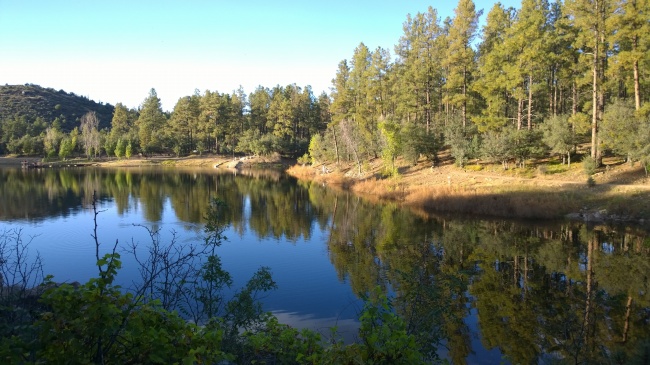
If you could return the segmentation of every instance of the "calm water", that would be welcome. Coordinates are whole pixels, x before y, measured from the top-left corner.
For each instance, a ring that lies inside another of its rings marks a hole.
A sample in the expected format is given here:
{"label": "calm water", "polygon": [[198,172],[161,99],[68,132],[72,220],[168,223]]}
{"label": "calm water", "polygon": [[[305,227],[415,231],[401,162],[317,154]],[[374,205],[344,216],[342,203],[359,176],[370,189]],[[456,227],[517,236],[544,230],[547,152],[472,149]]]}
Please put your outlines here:
{"label": "calm water", "polygon": [[264,308],[276,314],[283,322],[328,333],[327,328],[336,325],[346,338],[353,338],[361,305],[358,293],[366,293],[378,286],[395,297],[394,306],[414,331],[440,343],[437,353],[455,363],[552,363],[562,358],[567,363],[626,363],[650,347],[650,233],[629,227],[594,226],[574,223],[525,223],[501,220],[471,220],[440,216],[424,217],[391,205],[373,205],[353,196],[310,183],[300,183],[277,172],[220,173],[216,170],[86,169],[38,170],[0,169],[0,233],[21,228],[23,237],[31,239],[30,252],[42,255],[46,273],[54,275],[56,281],[84,281],[96,274],[91,202],[94,190],[99,200],[98,233],[102,252],[109,252],[116,241],[124,263],[118,279],[125,288],[138,279],[137,263],[124,250],[133,242],[145,246],[151,242],[147,228],[159,231],[163,242],[191,244],[202,240],[204,219],[211,198],[217,197],[227,202],[227,241],[217,249],[225,268],[234,276],[234,288],[241,287],[260,265],[269,267],[279,288],[263,298]]}

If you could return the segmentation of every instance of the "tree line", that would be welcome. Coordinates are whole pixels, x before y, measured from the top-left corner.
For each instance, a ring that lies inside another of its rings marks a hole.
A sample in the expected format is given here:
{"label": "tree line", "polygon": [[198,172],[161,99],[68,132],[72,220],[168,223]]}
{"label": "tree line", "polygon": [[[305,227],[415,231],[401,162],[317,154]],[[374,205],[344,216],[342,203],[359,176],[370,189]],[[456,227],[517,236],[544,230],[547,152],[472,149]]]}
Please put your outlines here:
{"label": "tree line", "polygon": [[51,158],[66,158],[73,154],[83,154],[90,158],[102,155],[128,158],[135,153],[146,155],[157,154],[173,154],[178,156],[206,152],[221,154],[235,153],[262,154],[278,153],[291,156],[306,152],[311,136],[323,129],[327,122],[322,119],[327,116],[327,95],[323,94],[317,98],[309,86],[303,88],[293,84],[285,87],[277,86],[271,89],[260,86],[247,96],[241,88],[230,94],[207,90],[202,94],[197,90],[193,95],[180,98],[170,113],[162,110],[161,101],[153,88],[138,109],[129,109],[119,102],[115,107],[109,128],[101,129],[97,114],[90,112],[81,117],[78,126],[69,131],[65,131],[66,121],[58,118],[48,123],[40,117],[31,122],[24,116],[17,116],[3,120],[0,135],[0,152],[20,154],[42,155]]}
{"label": "tree line", "polygon": [[154,88],[136,111],[117,103],[109,129],[97,131],[95,122],[64,134],[60,129],[61,121],[35,120],[33,124],[19,117],[3,121],[0,137],[0,152],[38,154],[65,158],[72,153],[126,157],[136,153],[149,154],[160,153],[182,155],[207,152],[265,154],[278,153],[314,162],[350,162],[356,164],[360,175],[367,160],[382,157],[387,174],[396,174],[395,159],[401,157],[413,164],[424,156],[435,163],[442,148],[448,148],[455,162],[461,166],[476,158],[508,167],[513,162],[523,166],[527,160],[556,154],[569,164],[578,144],[590,145],[588,157],[599,165],[605,152],[623,156],[629,161],[650,164],[650,109],[647,102],[650,36],[650,2],[646,0],[523,0],[519,9],[507,8],[498,3],[491,8],[481,29],[478,20],[483,14],[471,0],[460,0],[452,17],[441,18],[432,6],[426,12],[408,15],[393,56],[387,48],[370,49],[362,42],[356,47],[350,60],[341,60],[332,83],[331,93],[315,96],[309,86],[259,87],[247,96],[241,88],[229,94],[210,90],[180,98],[170,113],[164,112]]}
{"label": "tree line", "polygon": [[460,0],[452,18],[441,19],[434,8],[407,18],[403,25],[404,32],[395,48],[395,60],[391,62],[388,49],[378,48],[373,51],[361,42],[350,59],[341,61],[333,83],[331,111],[332,120],[323,134],[314,138],[310,147],[311,157],[319,161],[349,160],[356,163],[361,171],[363,162],[378,157],[384,158],[387,173],[394,173],[394,158],[401,156],[414,162],[423,155],[435,161],[440,150],[447,146],[458,166],[473,158],[504,164],[507,169],[509,162],[525,163],[528,159],[554,153],[570,158],[579,143],[589,143],[589,156],[599,164],[604,153],[610,151],[633,161],[649,162],[650,126],[647,89],[650,36],[650,6],[648,1],[572,0],[552,2],[544,0],[523,0],[520,9],[506,8],[498,2],[489,11],[484,25],[479,32],[478,21],[482,13],[471,0]]}

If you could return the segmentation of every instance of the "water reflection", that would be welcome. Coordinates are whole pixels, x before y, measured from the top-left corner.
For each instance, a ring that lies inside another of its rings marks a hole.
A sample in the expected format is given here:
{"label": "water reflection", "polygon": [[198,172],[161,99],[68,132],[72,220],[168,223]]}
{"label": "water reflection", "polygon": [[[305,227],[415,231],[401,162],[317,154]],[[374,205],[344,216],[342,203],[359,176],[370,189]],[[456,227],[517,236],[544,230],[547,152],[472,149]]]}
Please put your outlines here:
{"label": "water reflection", "polygon": [[[371,293],[375,286],[395,295],[394,307],[408,323],[408,328],[431,353],[443,354],[455,364],[509,361],[513,363],[630,363],[650,354],[650,283],[650,236],[647,231],[625,227],[597,226],[565,222],[548,224],[432,217],[422,217],[391,204],[374,205],[348,194],[308,183],[298,183],[282,174],[255,172],[235,175],[211,170],[115,169],[81,169],[32,171],[0,169],[0,220],[6,222],[45,221],[72,214],[88,207],[94,190],[106,205],[114,205],[119,216],[140,212],[146,223],[162,224],[169,213],[189,231],[199,231],[211,197],[221,197],[228,206],[227,214],[233,234],[243,241],[281,242],[282,246],[253,247],[271,261],[275,255],[290,255],[298,246],[323,245],[322,251],[304,251],[298,259],[273,269],[287,286],[309,283],[312,287],[289,297],[270,296],[265,304],[287,321],[300,325],[324,327],[334,318],[331,309],[289,308],[288,302],[346,295],[330,287],[325,277],[316,279],[305,270],[325,263],[335,271],[335,280],[349,287],[351,293]],[[346,328],[355,326],[346,318],[337,318]],[[318,299],[320,308],[326,306],[327,299]]]}

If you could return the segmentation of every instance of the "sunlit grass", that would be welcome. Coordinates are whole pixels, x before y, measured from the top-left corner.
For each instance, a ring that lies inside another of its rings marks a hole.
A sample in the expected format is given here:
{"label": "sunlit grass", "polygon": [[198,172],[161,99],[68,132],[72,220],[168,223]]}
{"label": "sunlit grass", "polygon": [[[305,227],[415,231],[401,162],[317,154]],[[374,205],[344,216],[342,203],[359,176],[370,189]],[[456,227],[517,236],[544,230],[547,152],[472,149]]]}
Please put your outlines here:
{"label": "sunlit grass", "polygon": [[540,165],[540,168],[544,167],[544,174],[549,175],[564,173],[569,171],[569,166],[560,162],[553,162],[542,165]]}

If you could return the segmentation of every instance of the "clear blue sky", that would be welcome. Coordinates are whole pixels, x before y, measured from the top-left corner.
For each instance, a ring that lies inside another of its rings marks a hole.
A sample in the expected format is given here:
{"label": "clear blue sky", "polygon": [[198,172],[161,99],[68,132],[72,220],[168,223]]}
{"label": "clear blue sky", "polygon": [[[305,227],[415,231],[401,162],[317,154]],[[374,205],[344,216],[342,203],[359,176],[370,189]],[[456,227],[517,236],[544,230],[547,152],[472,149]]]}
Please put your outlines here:
{"label": "clear blue sky", "polygon": [[[193,94],[195,89],[230,93],[241,85],[248,95],[259,85],[270,87],[295,83],[300,86],[311,85],[316,96],[323,91],[329,92],[339,61],[350,59],[356,46],[362,41],[371,49],[382,47],[394,52],[393,48],[402,34],[402,25],[408,13],[425,12],[430,4],[439,11],[440,18],[452,16],[456,1],[436,3],[419,0],[327,0],[323,1],[305,0],[292,1],[252,0],[241,1],[199,0],[172,1],[126,0],[101,1],[85,0],[0,0],[0,84],[21,84],[30,83],[83,95],[95,100],[113,104],[120,102],[129,107],[139,107],[151,88],[156,89],[165,110],[171,110],[179,97]],[[476,1],[476,9],[484,9],[483,20],[495,1]],[[520,0],[503,0],[502,4],[519,8]]]}

